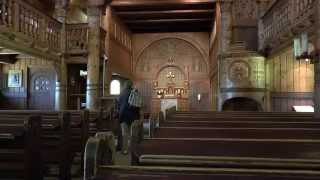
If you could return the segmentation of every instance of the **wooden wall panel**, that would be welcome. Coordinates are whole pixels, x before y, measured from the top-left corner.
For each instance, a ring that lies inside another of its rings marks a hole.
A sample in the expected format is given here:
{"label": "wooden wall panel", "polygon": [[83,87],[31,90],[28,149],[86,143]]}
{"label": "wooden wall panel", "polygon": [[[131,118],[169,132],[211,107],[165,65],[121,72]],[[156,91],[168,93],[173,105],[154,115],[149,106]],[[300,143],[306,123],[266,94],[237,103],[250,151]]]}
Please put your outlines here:
{"label": "wooden wall panel", "polygon": [[[31,57],[23,56],[21,56],[15,64],[8,64],[2,66],[2,85],[1,90],[5,97],[5,99],[0,105],[2,109],[26,109],[27,107],[27,98],[28,80],[27,75],[28,77],[28,70],[27,72],[28,67],[34,66],[41,67],[41,66],[46,67],[50,67],[54,68],[53,63],[52,61],[48,61],[48,60]],[[7,78],[8,80],[8,74],[9,70],[22,70],[22,86],[18,88],[9,88]]]}
{"label": "wooden wall panel", "polygon": [[288,48],[272,56],[267,59],[267,78],[268,90],[271,94],[271,110],[276,111],[291,111],[293,105],[313,105],[312,96],[313,92],[314,80],[314,76],[313,65],[308,62],[295,60],[293,56],[293,48]]}

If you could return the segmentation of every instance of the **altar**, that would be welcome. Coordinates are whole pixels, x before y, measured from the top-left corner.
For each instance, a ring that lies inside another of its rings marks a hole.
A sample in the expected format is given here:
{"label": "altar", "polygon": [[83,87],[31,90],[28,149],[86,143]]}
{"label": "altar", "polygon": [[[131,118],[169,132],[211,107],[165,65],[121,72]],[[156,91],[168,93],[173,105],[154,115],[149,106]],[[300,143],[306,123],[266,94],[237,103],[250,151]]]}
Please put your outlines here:
{"label": "altar", "polygon": [[175,66],[171,58],[168,65],[164,68],[160,70],[157,77],[153,82],[152,105],[151,109],[154,114],[160,111],[165,112],[165,110],[175,106],[177,110],[181,111],[185,111],[189,110],[189,82],[188,78],[187,73],[183,72],[183,70],[177,66]]}
{"label": "altar", "polygon": [[151,108],[153,113],[156,113],[160,111],[165,112],[166,109],[170,108],[175,106],[177,111],[188,111],[189,109],[189,103],[188,98],[165,98],[161,99],[157,98],[153,98],[152,101],[152,108]]}

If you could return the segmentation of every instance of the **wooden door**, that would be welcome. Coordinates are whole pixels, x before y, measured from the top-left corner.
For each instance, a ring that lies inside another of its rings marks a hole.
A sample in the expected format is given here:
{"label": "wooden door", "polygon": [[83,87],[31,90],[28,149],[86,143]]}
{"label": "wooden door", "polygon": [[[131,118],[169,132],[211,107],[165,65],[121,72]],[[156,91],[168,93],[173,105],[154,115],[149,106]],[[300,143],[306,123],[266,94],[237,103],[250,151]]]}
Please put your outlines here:
{"label": "wooden door", "polygon": [[28,71],[28,86],[28,108],[30,109],[45,110],[52,110],[54,109],[55,101],[55,88],[56,74],[54,70],[55,69],[45,68],[29,68]]}

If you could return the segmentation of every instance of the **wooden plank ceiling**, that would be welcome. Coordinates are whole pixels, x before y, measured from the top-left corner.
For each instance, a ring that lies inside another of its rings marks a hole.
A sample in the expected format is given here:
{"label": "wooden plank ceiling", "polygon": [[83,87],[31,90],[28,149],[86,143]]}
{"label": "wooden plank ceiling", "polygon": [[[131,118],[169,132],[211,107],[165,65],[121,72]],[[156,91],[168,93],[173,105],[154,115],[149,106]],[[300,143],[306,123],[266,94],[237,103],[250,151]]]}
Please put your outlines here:
{"label": "wooden plank ceiling", "polygon": [[112,8],[120,18],[129,28],[132,32],[136,33],[159,32],[211,32],[214,20],[215,10],[215,0],[113,0],[111,4]]}

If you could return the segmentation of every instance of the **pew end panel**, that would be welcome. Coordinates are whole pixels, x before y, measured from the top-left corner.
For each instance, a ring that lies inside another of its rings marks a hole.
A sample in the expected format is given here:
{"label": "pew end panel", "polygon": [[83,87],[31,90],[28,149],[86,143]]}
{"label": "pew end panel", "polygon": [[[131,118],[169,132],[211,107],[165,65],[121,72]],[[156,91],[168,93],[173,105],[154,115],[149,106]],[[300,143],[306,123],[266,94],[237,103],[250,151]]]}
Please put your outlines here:
{"label": "pew end panel", "polygon": [[[5,134],[0,136],[0,179],[22,178],[28,180],[38,179],[41,180],[43,179],[43,164],[42,157],[38,155],[41,153],[41,143],[40,139],[41,133],[41,117],[37,115],[30,116],[16,116],[16,124],[12,124],[11,119],[0,118],[0,126],[1,131],[6,129]],[[0,132],[1,135],[4,132]]]}
{"label": "pew end panel", "polygon": [[140,144],[144,138],[143,123],[143,121],[137,120],[132,123],[131,130],[131,164],[138,164],[139,155],[138,157],[139,148],[138,150]]}
{"label": "pew end panel", "polygon": [[98,168],[103,165],[112,165],[113,163],[113,156],[112,151],[108,144],[107,140],[105,140],[109,138],[104,139],[105,137],[101,138],[101,135],[98,135],[98,137],[90,137],[87,142],[85,150],[84,163],[84,180],[90,180],[95,176],[97,175]]}

